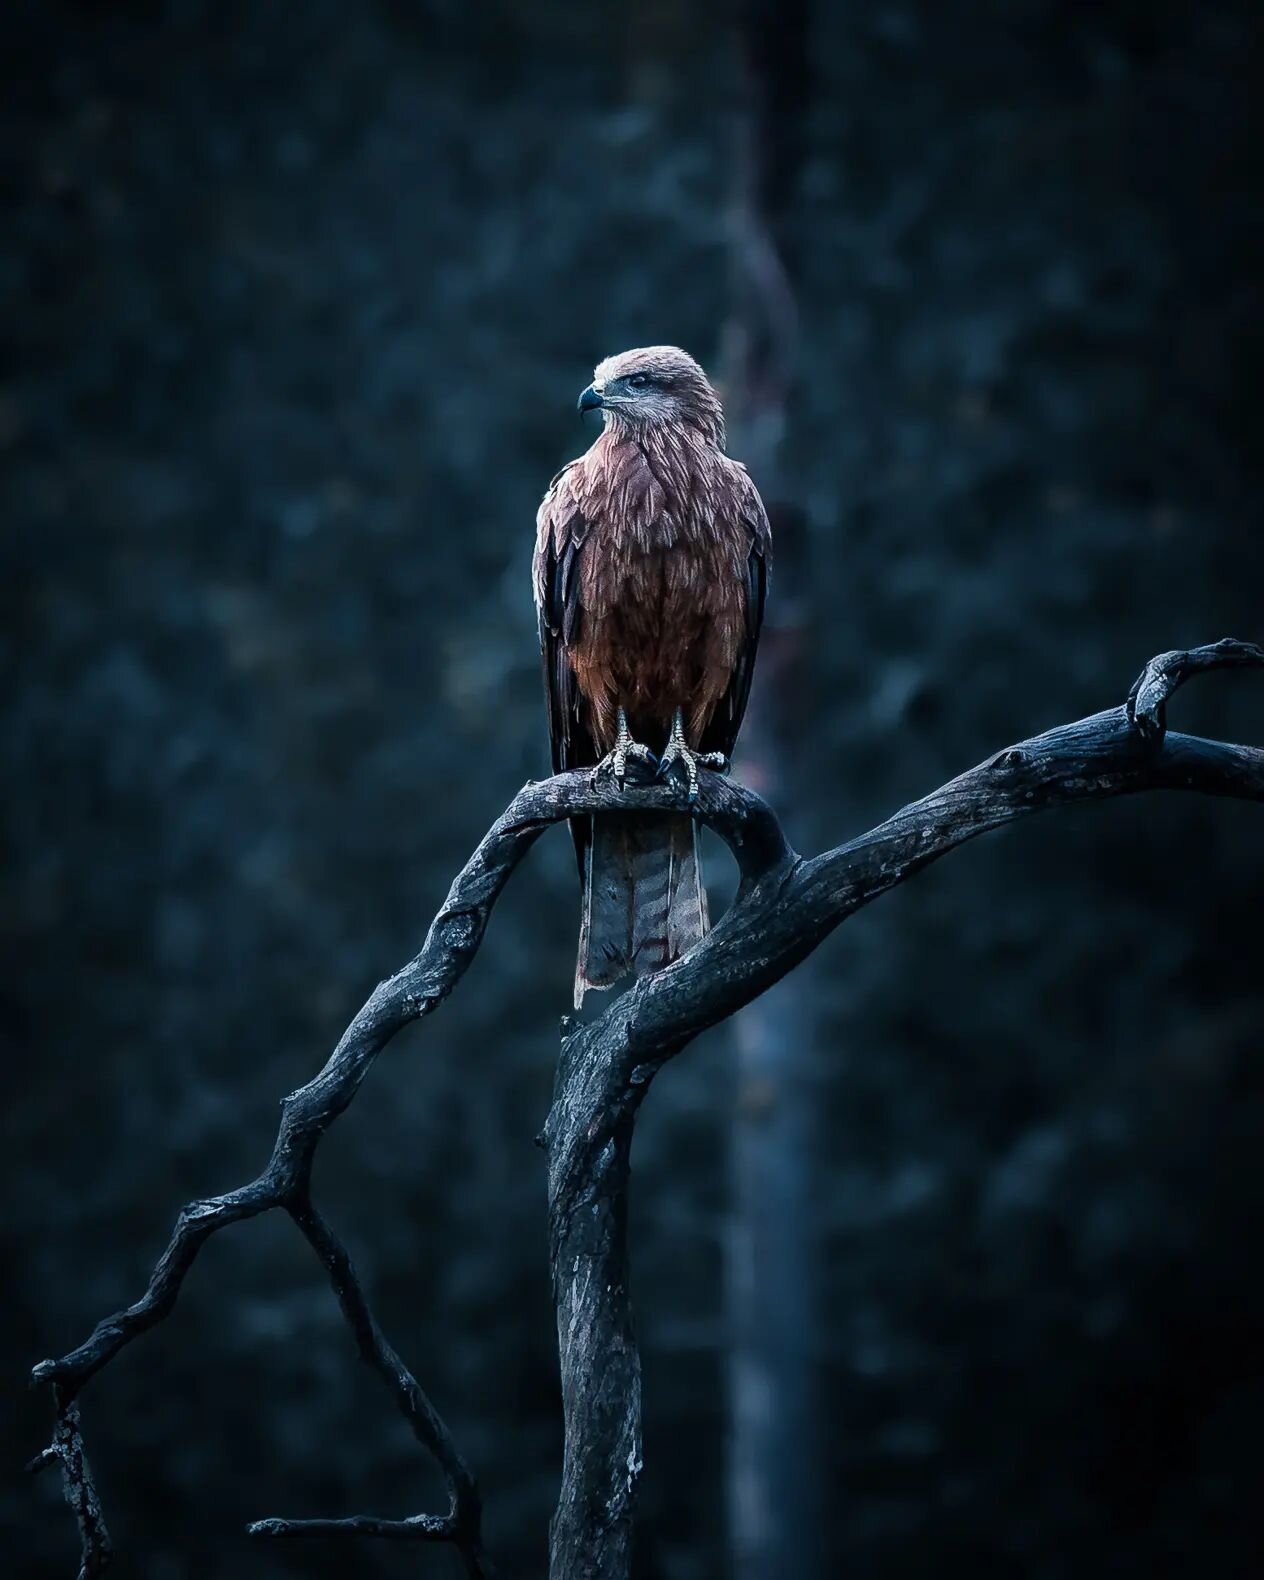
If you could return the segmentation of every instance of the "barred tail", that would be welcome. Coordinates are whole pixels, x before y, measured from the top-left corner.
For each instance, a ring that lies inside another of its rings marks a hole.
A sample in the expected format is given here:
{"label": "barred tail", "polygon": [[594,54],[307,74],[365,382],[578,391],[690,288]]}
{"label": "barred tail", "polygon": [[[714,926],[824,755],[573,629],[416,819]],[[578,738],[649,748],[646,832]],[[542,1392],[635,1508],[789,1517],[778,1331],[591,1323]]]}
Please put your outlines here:
{"label": "barred tail", "polygon": [[689,815],[618,814],[594,816],[585,859],[582,918],[575,983],[575,1008],[581,1007],[586,990],[607,988],[628,975],[641,976],[665,967],[700,940],[709,927],[706,893],[702,881],[696,824]]}

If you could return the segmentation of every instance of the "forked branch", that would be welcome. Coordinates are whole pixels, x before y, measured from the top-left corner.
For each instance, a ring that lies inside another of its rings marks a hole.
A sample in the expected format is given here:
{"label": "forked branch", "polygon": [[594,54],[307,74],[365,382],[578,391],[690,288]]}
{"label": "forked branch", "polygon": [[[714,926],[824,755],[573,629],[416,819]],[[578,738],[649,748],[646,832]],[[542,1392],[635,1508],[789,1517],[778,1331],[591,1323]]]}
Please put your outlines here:
{"label": "forked branch", "polygon": [[[1229,640],[1151,660],[1121,707],[1053,729],[1007,748],[858,838],[808,860],[792,851],[772,810],[751,791],[706,773],[695,814],[728,842],[742,879],[734,903],[703,942],[672,967],[641,980],[589,1025],[565,1024],[553,1104],[541,1138],[549,1154],[550,1249],[558,1324],[565,1430],[563,1485],[551,1532],[551,1580],[625,1580],[630,1571],[632,1513],[641,1465],[639,1361],[631,1328],[626,1241],[627,1173],[635,1113],[656,1071],[699,1032],[729,1016],[784,975],[853,912],[963,842],[1021,816],[1059,805],[1166,787],[1264,801],[1264,750],[1166,732],[1165,704],[1187,677],[1204,669],[1264,665],[1264,648]],[[450,993],[476,954],[493,906],[514,868],[546,827],[580,813],[685,809],[684,792],[666,785],[593,786],[583,771],[524,786],[457,876],[416,958],[373,992],[316,1078],[286,1098],[272,1158],[257,1179],[235,1191],[187,1205],[140,1301],[104,1319],[78,1349],[34,1368],[33,1378],[53,1383],[58,1416],[52,1445],[32,1465],[61,1461],[67,1499],[80,1520],[83,1580],[109,1562],[109,1541],[83,1453],[76,1400],[85,1383],[123,1347],[167,1316],[204,1241],[231,1223],[280,1207],[289,1213],[325,1268],[364,1359],[383,1377],[418,1439],[435,1457],[447,1479],[448,1513],[393,1519],[261,1520],[250,1528],[260,1536],[374,1536],[451,1543],[472,1578],[491,1574],[482,1546],[478,1488],[441,1417],[379,1329],[348,1255],[311,1200],[311,1167],[321,1136],[351,1101],[379,1053],[403,1026],[428,1014]]]}

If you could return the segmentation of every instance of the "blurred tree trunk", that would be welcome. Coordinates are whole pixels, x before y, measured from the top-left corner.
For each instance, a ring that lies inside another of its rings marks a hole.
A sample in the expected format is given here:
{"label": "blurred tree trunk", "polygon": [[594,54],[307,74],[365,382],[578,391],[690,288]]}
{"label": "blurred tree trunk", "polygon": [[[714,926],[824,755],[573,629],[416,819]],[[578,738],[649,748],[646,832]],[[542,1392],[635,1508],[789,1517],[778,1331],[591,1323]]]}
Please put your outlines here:
{"label": "blurred tree trunk", "polygon": [[[810,976],[802,970],[743,1011],[734,1022],[736,1082],[730,1134],[731,1213],[727,1243],[730,1444],[727,1485],[732,1571],[737,1580],[801,1580],[817,1571],[820,1546],[813,1366],[815,1232],[810,1077],[814,1029]],[[749,0],[742,8],[738,35],[740,98],[735,119],[730,227],[731,303],[722,358],[733,453],[749,467],[768,506],[774,537],[772,592],[753,693],[740,748],[739,776],[771,801],[792,830],[804,804],[795,769],[812,716],[800,660],[805,616],[807,524],[786,477],[781,453],[796,351],[797,320],[782,219],[793,194],[800,161],[800,116],[807,89],[807,4]]]}

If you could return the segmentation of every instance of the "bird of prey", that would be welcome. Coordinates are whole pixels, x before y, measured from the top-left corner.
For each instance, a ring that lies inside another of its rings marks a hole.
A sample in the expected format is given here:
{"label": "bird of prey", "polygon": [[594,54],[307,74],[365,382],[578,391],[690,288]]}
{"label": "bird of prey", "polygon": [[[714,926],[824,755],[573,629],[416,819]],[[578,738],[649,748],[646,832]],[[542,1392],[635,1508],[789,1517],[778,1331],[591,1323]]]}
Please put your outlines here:
{"label": "bird of prey", "polygon": [[[763,503],[745,468],[725,455],[722,404],[698,362],[677,347],[659,346],[630,350],[602,361],[578,401],[579,411],[600,410],[603,430],[590,448],[555,476],[539,508],[533,578],[543,660],[554,773],[585,766],[622,784],[630,762],[639,761],[683,782],[695,800],[700,767],[726,768],[748,700],[764,607],[770,556],[770,531]],[[694,820],[689,814],[613,813],[571,820],[582,890],[582,920],[575,983],[576,1009],[587,991],[664,968],[697,942],[709,927]]]}

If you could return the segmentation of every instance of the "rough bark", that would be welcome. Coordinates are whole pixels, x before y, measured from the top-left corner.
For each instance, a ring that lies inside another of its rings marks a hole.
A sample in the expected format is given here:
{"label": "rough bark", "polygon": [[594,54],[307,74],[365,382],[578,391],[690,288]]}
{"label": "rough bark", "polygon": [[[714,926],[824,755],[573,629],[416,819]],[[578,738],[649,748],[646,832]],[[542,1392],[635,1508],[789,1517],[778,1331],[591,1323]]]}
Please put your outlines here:
{"label": "rough bark", "polygon": [[[563,1488],[551,1530],[551,1580],[625,1580],[630,1571],[631,1525],[641,1460],[639,1363],[632,1331],[626,1235],[628,1164],[635,1114],[656,1071],[701,1031],[728,1017],[786,974],[851,914],[963,842],[1020,817],[1056,806],[1155,789],[1179,789],[1264,802],[1264,750],[1166,732],[1165,702],[1191,674],[1215,667],[1264,666],[1264,649],[1229,639],[1210,647],[1161,655],[1145,667],[1125,705],[1042,733],[1001,751],[859,837],[809,860],[792,851],[772,810],[755,793],[706,773],[696,811],[732,848],[741,876],[735,903],[698,947],[666,970],[641,980],[589,1025],[565,1023],[553,1105],[540,1139],[549,1154],[550,1237],[566,1430]],[[670,786],[592,786],[585,771],[524,786],[460,871],[415,960],[375,989],[316,1078],[286,1099],[273,1156],[257,1179],[236,1191],[187,1205],[140,1301],[104,1319],[77,1350],[34,1367],[33,1380],[53,1384],[58,1416],[52,1444],[32,1465],[62,1461],[67,1499],[80,1520],[82,1577],[99,1573],[110,1560],[109,1539],[83,1455],[76,1400],[85,1383],[123,1347],[169,1314],[202,1244],[226,1225],[278,1207],[288,1211],[324,1265],[364,1358],[385,1378],[418,1439],[435,1455],[449,1485],[450,1511],[402,1520],[263,1520],[250,1528],[260,1536],[365,1535],[452,1543],[470,1576],[486,1576],[477,1485],[428,1398],[380,1332],[348,1256],[311,1201],[311,1166],[320,1138],[352,1099],[379,1053],[402,1026],[431,1012],[450,993],[472,961],[499,893],[523,855],[546,828],[575,814],[612,810],[682,810],[685,793]]]}

